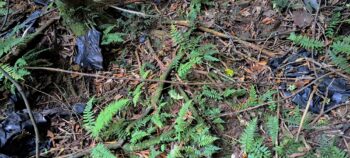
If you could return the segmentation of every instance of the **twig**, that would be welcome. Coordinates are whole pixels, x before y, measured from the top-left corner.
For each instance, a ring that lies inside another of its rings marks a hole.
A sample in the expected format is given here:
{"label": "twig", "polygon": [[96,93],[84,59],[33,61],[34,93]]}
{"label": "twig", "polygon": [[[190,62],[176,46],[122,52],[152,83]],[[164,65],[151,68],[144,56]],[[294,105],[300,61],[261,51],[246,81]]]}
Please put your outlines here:
{"label": "twig", "polygon": [[6,4],[7,2],[7,11],[5,12],[7,12],[4,19],[2,24],[0,28],[0,30],[1,32],[7,22],[9,13],[9,8],[10,8],[9,4],[10,6],[9,0],[7,0]]}
{"label": "twig", "polygon": [[140,12],[135,11],[122,8],[112,5],[109,5],[109,7],[113,8],[120,11],[128,13],[137,15],[143,17],[158,17],[160,16],[154,15],[150,15]]}
{"label": "twig", "polygon": [[39,158],[39,132],[32,112],[28,101],[21,87],[2,67],[0,67],[0,71],[5,77],[6,78],[14,85],[20,94],[25,104],[29,116],[34,129],[35,137],[36,155],[36,158]]}
{"label": "twig", "polygon": [[65,73],[91,77],[98,78],[110,79],[119,80],[137,81],[142,82],[149,82],[166,83],[177,85],[189,85],[193,86],[206,85],[216,85],[218,86],[223,85],[221,86],[228,85],[243,83],[238,81],[236,82],[219,83],[203,82],[181,82],[165,80],[161,80],[164,78],[166,78],[164,74],[159,80],[155,79],[142,79],[132,78],[122,77],[106,76],[95,74],[85,73],[73,71],[66,70],[57,68],[41,67],[25,67],[26,69],[35,70],[43,70],[56,72],[60,72]]}
{"label": "twig", "polygon": [[[75,153],[70,154],[57,157],[58,158],[77,158],[82,157],[91,153],[93,148],[93,147],[89,148]],[[124,140],[119,140],[119,141],[112,143],[105,143],[104,146],[109,149],[112,150],[116,149],[121,148],[124,142]]]}
{"label": "twig", "polygon": [[294,141],[298,141],[299,140],[299,136],[303,126],[305,119],[311,104],[313,101],[313,97],[317,89],[317,87],[316,85],[311,93],[305,109],[302,117],[300,123],[296,137],[296,140]]}
{"label": "twig", "polygon": [[[260,51],[265,55],[269,57],[274,57],[277,53],[264,49],[257,45],[243,40],[236,36],[232,35],[225,34],[211,29],[203,26],[198,26],[197,28],[202,31],[210,33],[221,38],[232,39],[238,42],[239,43],[251,48],[255,50]],[[190,23],[188,21],[184,20],[180,20],[176,21],[173,21],[174,24],[179,25],[180,25],[188,27],[190,26]]]}
{"label": "twig", "polygon": [[260,104],[249,108],[234,112],[225,113],[220,115],[221,117],[224,116],[231,116],[244,112],[256,109],[267,105],[281,102],[291,98],[297,94],[301,92],[307,88],[308,87],[315,83],[319,80],[325,77],[330,75],[331,74],[335,72],[330,72],[328,73],[323,75],[317,78],[302,88],[298,90],[291,95],[280,100],[274,101],[269,102]]}

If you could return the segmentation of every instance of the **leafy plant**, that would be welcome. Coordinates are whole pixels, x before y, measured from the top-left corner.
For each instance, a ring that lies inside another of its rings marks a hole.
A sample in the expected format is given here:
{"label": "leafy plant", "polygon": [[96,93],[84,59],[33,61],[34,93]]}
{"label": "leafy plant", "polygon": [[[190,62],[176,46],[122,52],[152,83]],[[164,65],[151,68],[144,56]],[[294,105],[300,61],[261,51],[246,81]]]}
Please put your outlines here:
{"label": "leafy plant", "polygon": [[111,153],[109,149],[107,149],[103,144],[99,144],[97,145],[92,149],[91,153],[91,157],[94,158],[115,158],[115,156]]}
{"label": "leafy plant", "polygon": [[179,45],[179,51],[184,52],[190,52],[188,57],[185,60],[185,62],[180,64],[177,71],[179,75],[181,78],[185,78],[188,73],[195,65],[200,64],[204,61],[218,61],[220,60],[212,56],[216,54],[217,54],[217,50],[216,50],[214,45],[208,44],[204,45],[200,45],[199,41],[202,41],[202,37],[200,36],[193,38],[191,38],[191,29],[187,32],[181,33],[183,32],[178,31],[175,26],[172,25],[170,34],[171,34],[172,39],[175,43]]}
{"label": "leafy plant", "polygon": [[271,138],[272,142],[275,143],[278,138],[279,126],[279,121],[277,117],[275,116],[269,116],[266,124],[267,129],[268,133]]}
{"label": "leafy plant", "polygon": [[99,138],[102,131],[111,121],[114,115],[120,110],[128,104],[129,100],[127,99],[121,99],[123,100],[116,101],[110,104],[104,109],[102,110],[95,120],[94,119],[92,111],[91,112],[92,108],[91,100],[88,102],[87,107],[84,111],[84,127],[86,127],[86,130],[91,133],[91,134],[95,139]]}
{"label": "leafy plant", "polygon": [[287,8],[290,2],[288,1],[290,0],[272,0],[273,8],[275,8],[279,10],[283,10]]}
{"label": "leafy plant", "polygon": [[326,33],[325,33],[327,37],[332,37],[330,38],[334,37],[336,27],[340,24],[341,20],[341,14],[340,12],[336,12],[334,13],[333,13],[329,23],[326,29]]}
{"label": "leafy plant", "polygon": [[124,42],[124,39],[121,37],[125,34],[121,33],[117,33],[117,32],[112,33],[112,30],[117,26],[113,25],[108,27],[103,31],[102,43],[100,44],[104,45],[108,45],[112,43],[119,43]]}
{"label": "leafy plant", "polygon": [[263,139],[259,138],[256,134],[257,118],[254,118],[254,119],[250,121],[244,130],[240,137],[239,142],[241,145],[241,147],[245,153],[249,155],[249,157],[259,157],[263,158],[266,157],[270,157],[271,155],[270,151],[268,149],[264,144],[263,146]]}
{"label": "leafy plant", "polygon": [[294,41],[292,42],[303,47],[304,48],[313,50],[317,50],[322,48],[324,47],[324,43],[315,39],[312,39],[308,37],[301,35],[296,35],[295,33],[291,33],[289,37],[287,38],[292,41]]}

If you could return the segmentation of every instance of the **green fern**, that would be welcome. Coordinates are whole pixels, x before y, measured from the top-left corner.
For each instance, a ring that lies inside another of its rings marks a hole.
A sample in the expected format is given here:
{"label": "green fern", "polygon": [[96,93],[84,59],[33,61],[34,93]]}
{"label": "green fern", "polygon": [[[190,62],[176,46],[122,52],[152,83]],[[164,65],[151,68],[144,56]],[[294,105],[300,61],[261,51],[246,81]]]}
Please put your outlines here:
{"label": "green fern", "polygon": [[247,126],[241,135],[239,141],[244,152],[250,156],[248,157],[252,157],[265,158],[271,157],[271,153],[268,148],[264,145],[263,144],[263,139],[258,137],[257,136],[256,134],[257,118],[254,118],[253,120],[249,122]]}
{"label": "green fern", "polygon": [[252,145],[254,145],[251,152],[249,152],[249,156],[247,157],[258,158],[269,158],[271,157],[271,153],[269,149],[264,145],[263,144],[263,139],[259,139],[261,140],[255,140],[254,144]]}
{"label": "green fern", "polygon": [[350,74],[350,64],[349,62],[344,55],[340,55],[339,53],[339,55],[331,51],[329,54],[331,58],[333,63],[342,69],[346,72]]}
{"label": "green fern", "polygon": [[86,106],[83,113],[83,125],[86,130],[90,133],[91,133],[93,128],[95,124],[95,120],[93,111],[91,110],[93,110],[93,106],[94,98],[91,98],[86,104]]}
{"label": "green fern", "polygon": [[205,86],[204,86],[202,91],[202,95],[208,97],[212,99],[218,100],[222,100],[223,99],[222,94],[221,94],[217,91],[213,89],[209,89],[209,87]]}
{"label": "green fern", "polygon": [[84,113],[84,126],[88,132],[92,133],[91,134],[95,139],[100,137],[103,129],[110,123],[114,115],[120,110],[128,104],[129,100],[125,99],[113,102],[114,103],[109,104],[106,108],[102,110],[98,116],[97,115],[96,122],[93,114],[92,109],[92,105],[93,99],[90,99],[90,100],[87,105],[87,108],[85,108]]}
{"label": "green fern", "polygon": [[97,145],[92,149],[91,153],[91,157],[94,158],[116,158],[110,151],[110,150],[106,148],[103,144],[99,144]]}
{"label": "green fern", "polygon": [[289,3],[290,3],[289,0],[272,0],[273,8],[280,10],[282,10],[288,7]]}
{"label": "green fern", "polygon": [[[17,65],[16,63],[14,67],[12,67],[6,64],[0,64],[0,67],[6,71],[13,79],[18,80],[23,80],[25,76],[31,74],[28,71],[23,68],[21,68],[27,64],[24,62],[26,61],[18,59],[20,60],[17,60]],[[4,78],[3,77],[3,75],[1,72],[0,74],[0,79]]]}
{"label": "green fern", "polygon": [[269,116],[266,124],[267,129],[269,136],[270,136],[273,143],[276,143],[276,141],[278,138],[279,126],[279,122],[278,117],[274,116]]}
{"label": "green fern", "polygon": [[287,38],[290,40],[294,43],[303,47],[304,48],[313,50],[317,50],[322,48],[324,47],[324,43],[315,39],[312,39],[308,37],[301,35],[296,35],[295,33],[291,33],[289,37]]}
{"label": "green fern", "polygon": [[334,37],[336,27],[338,26],[341,21],[341,13],[339,12],[335,12],[337,13],[333,13],[330,21],[326,29],[326,33],[325,31],[326,36],[331,38]]}
{"label": "green fern", "polygon": [[126,34],[120,33],[112,33],[111,34],[112,30],[117,26],[113,25],[108,27],[103,31],[103,35],[101,44],[104,45],[108,45],[112,43],[119,43],[124,42],[124,39],[121,37],[125,35]]}
{"label": "green fern", "polygon": [[248,153],[253,150],[254,146],[254,142],[256,134],[257,118],[255,118],[251,121],[250,121],[244,130],[240,137],[239,142],[240,143],[243,150],[247,153]]}
{"label": "green fern", "polygon": [[1,57],[11,51],[13,47],[14,47],[21,43],[24,40],[21,38],[8,38],[5,40],[0,40],[0,57]]}
{"label": "green fern", "polygon": [[243,107],[248,107],[255,106],[259,103],[258,100],[258,96],[254,86],[251,86],[249,92],[249,97],[247,101],[246,102]]}
{"label": "green fern", "polygon": [[175,121],[176,125],[175,123],[175,128],[176,132],[183,132],[188,125],[188,122],[184,121],[187,119],[185,117],[192,103],[192,101],[187,101],[181,108],[179,112],[178,111],[178,116]]}
{"label": "green fern", "polygon": [[132,134],[130,142],[135,144],[135,143],[145,137],[150,135],[150,134],[144,131],[137,131]]}

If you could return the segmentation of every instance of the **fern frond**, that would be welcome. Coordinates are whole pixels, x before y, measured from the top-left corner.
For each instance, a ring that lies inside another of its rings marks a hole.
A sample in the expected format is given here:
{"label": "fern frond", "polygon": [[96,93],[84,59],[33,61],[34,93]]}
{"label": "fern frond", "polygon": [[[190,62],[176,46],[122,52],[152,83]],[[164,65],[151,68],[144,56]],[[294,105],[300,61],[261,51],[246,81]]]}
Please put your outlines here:
{"label": "fern frond", "polygon": [[13,47],[14,47],[21,43],[24,40],[21,38],[8,38],[5,40],[0,40],[0,57],[1,57],[11,51]]}
{"label": "fern frond", "polygon": [[178,113],[178,116],[175,121],[176,125],[175,123],[175,128],[176,132],[183,132],[188,124],[189,123],[185,121],[186,118],[185,117],[187,113],[189,108],[192,104],[192,101],[187,101],[181,108]]}
{"label": "fern frond", "polygon": [[330,21],[326,29],[325,33],[327,37],[333,37],[336,32],[335,31],[337,30],[335,30],[338,25],[340,24],[341,20],[341,13],[339,12],[335,12],[337,13],[333,13]]}
{"label": "fern frond", "polygon": [[256,142],[254,142],[255,135],[257,123],[257,118],[255,118],[251,121],[250,121],[244,130],[240,137],[239,142],[240,143],[243,150],[247,153],[250,151],[252,151]]}
{"label": "fern frond", "polygon": [[138,141],[145,137],[150,135],[150,134],[144,131],[138,131],[134,132],[131,136],[131,138],[130,142],[134,144]]}
{"label": "fern frond", "polygon": [[245,103],[244,107],[248,107],[255,106],[258,104],[258,96],[254,86],[251,86],[250,89],[249,93],[249,97],[246,103]]}
{"label": "fern frond", "polygon": [[[0,67],[8,73],[13,79],[17,80],[21,80],[25,79],[23,77],[31,73],[28,72],[28,71],[22,68],[17,68],[21,65],[16,66],[16,65],[13,67],[7,64],[0,64]],[[0,74],[0,79],[4,78],[3,77],[3,75],[1,72]]]}
{"label": "fern frond", "polygon": [[301,35],[296,35],[295,33],[291,33],[289,37],[287,38],[292,41],[294,41],[292,42],[303,47],[304,48],[314,50],[320,49],[324,47],[324,43],[315,39],[312,39],[308,37]]}
{"label": "fern frond", "polygon": [[136,106],[142,93],[142,88],[144,85],[144,83],[140,83],[135,89],[132,93],[133,99],[132,98],[134,106]]}
{"label": "fern frond", "polygon": [[350,64],[346,58],[342,55],[339,54],[339,55],[332,51],[329,53],[333,63],[342,69],[346,72],[350,74]]}
{"label": "fern frond", "polygon": [[181,34],[180,30],[179,32],[175,25],[171,25],[171,27],[170,34],[172,39],[175,44],[179,45],[183,43],[184,41],[185,43],[185,38],[183,34],[182,32]]}
{"label": "fern frond", "polygon": [[91,98],[86,104],[85,108],[83,112],[83,126],[87,131],[91,133],[93,128],[94,128],[95,124],[95,120],[93,110],[92,112],[93,106],[94,98]]}
{"label": "fern frond", "polygon": [[252,151],[249,152],[249,156],[247,157],[262,158],[269,158],[271,157],[271,153],[269,149],[264,145],[263,146],[263,141],[261,140],[256,140],[258,141],[254,142],[254,148],[253,146]]}
{"label": "fern frond", "polygon": [[202,95],[216,100],[221,100],[223,99],[222,94],[221,94],[218,92],[212,89],[207,88],[209,87],[204,86],[202,91]]}
{"label": "fern frond", "polygon": [[106,148],[103,144],[99,143],[101,144],[95,145],[97,146],[93,148],[91,152],[91,157],[94,158],[116,158],[110,151],[110,150]]}
{"label": "fern frond", "polygon": [[347,41],[337,41],[333,43],[331,47],[332,52],[337,53],[335,54],[341,53],[345,55],[350,56],[350,43]]}
{"label": "fern frond", "polygon": [[110,122],[115,114],[124,107],[128,104],[129,100],[127,99],[121,99],[123,100],[116,101],[113,103],[109,104],[106,108],[102,110],[98,116],[97,116],[94,128],[92,130],[92,135],[94,138],[98,138],[101,132]]}
{"label": "fern frond", "polygon": [[182,157],[180,150],[181,152],[181,148],[177,145],[176,144],[167,156],[167,158],[175,158]]}
{"label": "fern frond", "polygon": [[268,133],[271,138],[273,143],[275,143],[278,138],[279,126],[279,122],[278,117],[274,116],[269,116],[266,125]]}

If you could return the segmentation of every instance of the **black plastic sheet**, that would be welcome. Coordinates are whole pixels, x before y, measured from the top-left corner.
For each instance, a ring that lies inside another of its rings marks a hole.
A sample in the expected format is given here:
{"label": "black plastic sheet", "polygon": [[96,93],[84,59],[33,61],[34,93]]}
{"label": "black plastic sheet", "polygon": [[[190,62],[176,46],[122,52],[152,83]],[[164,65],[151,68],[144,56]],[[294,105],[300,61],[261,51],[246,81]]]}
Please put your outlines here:
{"label": "black plastic sheet", "polygon": [[[11,156],[16,156],[23,157],[28,155],[34,152],[35,148],[35,135],[34,131],[33,126],[26,110],[23,110],[19,112],[13,112],[9,113],[5,120],[0,121],[0,154]],[[38,113],[33,113],[36,123],[40,131],[46,131],[48,127],[48,122],[46,118],[42,114]],[[41,143],[41,148],[45,148],[47,146],[42,146],[47,143]],[[45,132],[40,132],[45,134]]]}
{"label": "black plastic sheet", "polygon": [[[322,107],[324,104],[324,111],[326,112],[333,107],[337,105],[340,105],[349,101],[350,95],[350,86],[348,82],[344,78],[337,76],[328,76],[321,79],[317,84],[317,90],[310,105],[310,111],[315,113],[319,113],[322,111]],[[318,67],[314,68],[309,68],[306,60],[301,60],[304,58],[310,58],[314,59],[317,58],[305,50],[303,50],[298,53],[288,56],[284,56],[279,58],[275,58],[269,61],[269,64],[273,71],[279,70],[283,70],[283,76],[289,78],[293,78],[295,79],[308,77],[311,78],[316,78],[325,74],[325,73],[322,69]],[[305,108],[310,97],[311,92],[314,85],[309,85],[311,86],[307,87],[302,91],[292,97],[292,102],[302,108]],[[281,83],[279,89],[282,90],[285,96],[289,96],[293,94],[293,90],[288,88],[287,83]]]}
{"label": "black plastic sheet", "polygon": [[77,40],[77,50],[78,48],[77,54],[75,58],[75,63],[83,67],[96,69],[98,70],[103,68],[103,59],[100,46],[100,41],[101,33],[95,29],[90,29],[86,35],[78,37]]}

